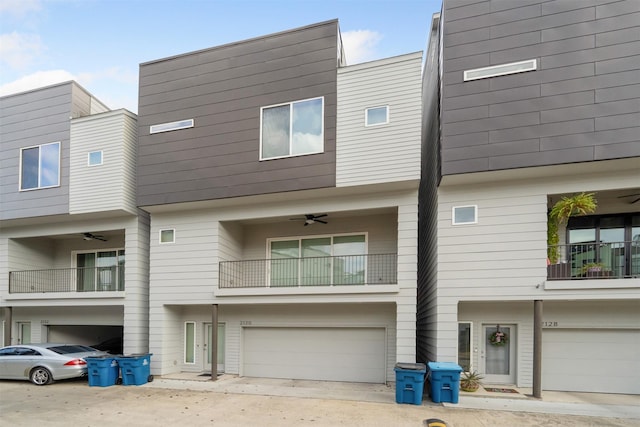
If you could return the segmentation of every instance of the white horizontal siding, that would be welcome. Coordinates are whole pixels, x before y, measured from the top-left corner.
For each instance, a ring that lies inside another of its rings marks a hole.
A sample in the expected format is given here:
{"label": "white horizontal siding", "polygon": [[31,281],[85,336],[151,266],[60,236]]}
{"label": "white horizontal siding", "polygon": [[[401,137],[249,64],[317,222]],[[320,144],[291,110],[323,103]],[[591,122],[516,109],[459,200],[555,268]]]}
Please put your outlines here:
{"label": "white horizontal siding", "polygon": [[[337,84],[337,130],[336,183],[337,187],[417,179],[420,175],[421,97],[421,54],[411,54],[402,56],[339,69]],[[385,105],[389,106],[389,124],[365,127],[365,108]]]}
{"label": "white horizontal siding", "polygon": [[[582,171],[570,175],[570,167],[540,171],[540,176],[525,179],[516,175],[534,174],[530,171],[514,171],[510,180],[500,173],[494,175],[500,179],[479,183],[470,176],[468,185],[441,185],[438,192],[438,287],[436,295],[438,311],[430,321],[437,326],[437,361],[457,361],[457,321],[462,320],[514,323],[519,324],[518,371],[518,385],[529,386],[531,377],[531,332],[533,312],[529,306],[533,300],[544,300],[545,321],[551,317],[557,318],[561,310],[553,309],[564,300],[576,300],[566,306],[567,312],[562,317],[578,323],[589,320],[586,312],[577,317],[572,304],[586,304],[591,300],[597,307],[609,300],[632,300],[636,307],[640,296],[640,289],[602,287],[590,289],[546,289],[547,207],[547,195],[637,187],[638,170],[631,171],[621,163],[612,163],[609,171],[596,170],[604,166],[596,164],[593,171]],[[452,206],[478,205],[478,224],[455,226],[451,224]],[[615,199],[601,203],[596,213],[627,212],[630,207]],[[477,311],[458,311],[458,305],[465,301],[483,306]],[[526,304],[523,314],[513,313],[511,307],[519,307]],[[624,311],[627,324],[633,317],[628,311]],[[489,307],[482,305],[494,301],[502,302]],[[492,174],[477,174],[488,178]],[[612,314],[614,309],[602,313]],[[593,313],[600,311],[594,307]]]}
{"label": "white horizontal siding", "polygon": [[[71,120],[70,175],[70,214],[105,211],[118,209],[136,213],[135,198],[135,149],[137,136],[134,115],[123,110]],[[88,153],[94,151],[103,151],[103,165],[88,166]]]}

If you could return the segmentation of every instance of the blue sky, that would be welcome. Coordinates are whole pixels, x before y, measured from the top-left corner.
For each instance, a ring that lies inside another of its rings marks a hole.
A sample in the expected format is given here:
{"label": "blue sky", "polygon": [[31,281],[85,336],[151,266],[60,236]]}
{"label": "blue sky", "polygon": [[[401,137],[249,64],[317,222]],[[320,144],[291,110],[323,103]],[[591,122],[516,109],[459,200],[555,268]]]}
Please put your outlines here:
{"label": "blue sky", "polygon": [[113,109],[126,108],[137,113],[137,93],[138,67],[140,63],[337,18],[339,20],[348,63],[352,64],[425,49],[432,14],[440,10],[442,0],[234,0],[0,0],[0,96],[74,79]]}

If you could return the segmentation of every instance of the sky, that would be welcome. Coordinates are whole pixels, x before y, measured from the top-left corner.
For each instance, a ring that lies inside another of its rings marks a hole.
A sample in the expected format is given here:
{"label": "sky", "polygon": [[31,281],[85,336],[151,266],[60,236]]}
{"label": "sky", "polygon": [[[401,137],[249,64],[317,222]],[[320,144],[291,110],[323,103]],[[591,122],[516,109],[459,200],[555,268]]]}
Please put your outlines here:
{"label": "sky", "polygon": [[247,39],[338,18],[348,64],[352,64],[425,50],[431,18],[441,7],[441,0],[184,0],[0,0],[0,96],[11,94],[74,79],[111,109],[125,108],[137,114],[138,76],[140,63]]}

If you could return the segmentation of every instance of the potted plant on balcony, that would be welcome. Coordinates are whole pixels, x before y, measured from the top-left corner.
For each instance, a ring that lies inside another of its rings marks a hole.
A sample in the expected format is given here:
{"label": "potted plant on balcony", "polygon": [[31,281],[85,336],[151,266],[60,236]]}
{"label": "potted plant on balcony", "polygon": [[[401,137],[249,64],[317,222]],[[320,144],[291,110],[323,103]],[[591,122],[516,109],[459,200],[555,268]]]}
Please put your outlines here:
{"label": "potted plant on balcony", "polygon": [[481,380],[484,378],[475,371],[471,372],[464,372],[460,380],[460,390],[467,392],[474,392],[478,390],[481,384]]}
{"label": "potted plant on balcony", "polygon": [[594,193],[586,193],[582,192],[569,197],[563,197],[557,201],[549,212],[547,228],[548,236],[548,264],[557,264],[559,257],[559,246],[558,248],[559,239],[558,230],[560,225],[567,223],[569,218],[573,216],[586,215],[595,212],[597,205],[597,201]]}

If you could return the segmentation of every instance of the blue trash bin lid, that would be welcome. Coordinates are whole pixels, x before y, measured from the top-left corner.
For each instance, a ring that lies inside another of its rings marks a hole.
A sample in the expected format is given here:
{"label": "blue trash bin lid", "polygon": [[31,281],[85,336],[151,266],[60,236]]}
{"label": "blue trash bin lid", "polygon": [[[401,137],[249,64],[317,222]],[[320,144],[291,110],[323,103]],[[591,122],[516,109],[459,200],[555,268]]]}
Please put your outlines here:
{"label": "blue trash bin lid", "polygon": [[429,362],[428,364],[429,370],[433,371],[437,371],[441,370],[461,372],[462,371],[462,367],[455,363],[451,362]]}
{"label": "blue trash bin lid", "polygon": [[426,370],[426,365],[422,363],[396,363],[395,367],[396,369],[407,370],[415,370],[422,371]]}

